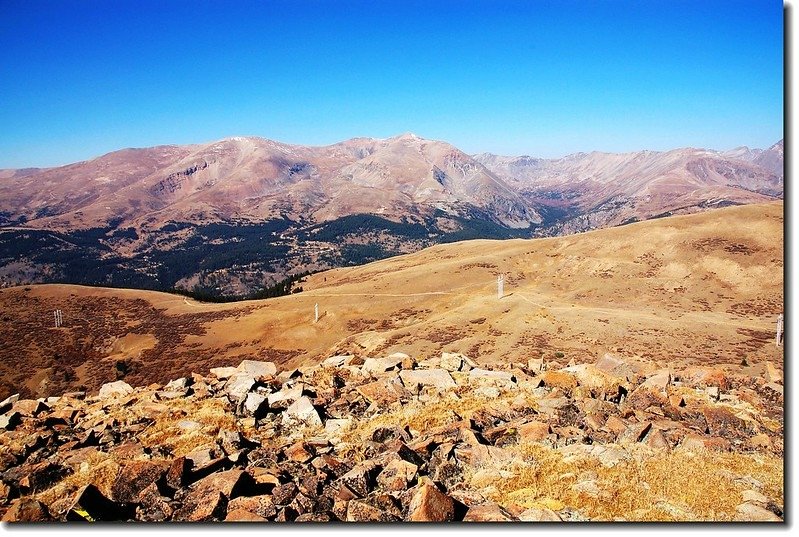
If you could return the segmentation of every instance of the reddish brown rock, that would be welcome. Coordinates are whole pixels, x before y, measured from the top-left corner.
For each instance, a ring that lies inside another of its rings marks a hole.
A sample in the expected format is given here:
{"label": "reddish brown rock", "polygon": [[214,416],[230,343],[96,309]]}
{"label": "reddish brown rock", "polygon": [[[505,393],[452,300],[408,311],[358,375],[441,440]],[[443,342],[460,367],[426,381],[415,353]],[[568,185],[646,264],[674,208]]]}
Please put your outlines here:
{"label": "reddish brown rock", "polygon": [[392,522],[401,520],[401,514],[390,498],[385,495],[380,497],[365,499],[356,499],[350,500],[347,506],[346,520],[350,522]]}
{"label": "reddish brown rock", "polygon": [[412,497],[408,509],[407,521],[420,522],[442,522],[454,520],[455,510],[455,503],[453,499],[440,491],[434,484],[426,483],[419,487]]}
{"label": "reddish brown rock", "polygon": [[172,515],[173,511],[168,502],[168,498],[162,497],[155,483],[152,483],[144,488],[139,495],[136,511],[136,516],[137,520],[152,522],[159,522],[169,520]]}
{"label": "reddish brown rock", "polygon": [[731,449],[731,445],[729,441],[723,438],[702,436],[695,434],[688,434],[683,438],[681,445],[684,448],[690,450],[704,450],[725,452],[729,452]]}
{"label": "reddish brown rock", "polygon": [[379,406],[386,406],[400,399],[400,393],[393,387],[392,382],[388,379],[381,379],[376,381],[358,386],[355,390],[362,395],[366,400]]}
{"label": "reddish brown rock", "polygon": [[380,487],[387,491],[398,491],[405,490],[410,482],[416,478],[418,468],[416,464],[399,459],[395,459],[388,463],[381,473],[377,476],[377,482]]}
{"label": "reddish brown rock", "polygon": [[294,521],[298,523],[305,522],[327,522],[331,520],[330,516],[325,513],[306,513],[298,516]]}
{"label": "reddish brown rock", "polygon": [[300,441],[285,449],[285,455],[289,460],[301,463],[307,462],[314,457],[308,445],[304,442]]}
{"label": "reddish brown rock", "polygon": [[657,450],[668,451],[671,447],[669,443],[663,434],[660,430],[652,430],[646,437],[646,444],[650,447]]}
{"label": "reddish brown rock", "polygon": [[34,417],[50,408],[40,400],[22,399],[15,402],[12,406],[12,412],[16,412],[25,417]]}
{"label": "reddish brown rock", "polygon": [[618,437],[627,430],[627,424],[623,420],[616,416],[609,416],[605,423],[604,428],[612,433]]}
{"label": "reddish brown rock", "polygon": [[9,486],[5,482],[0,481],[0,505],[5,505],[8,501],[10,496],[11,490]]}
{"label": "reddish brown rock", "polygon": [[33,522],[42,522],[52,520],[46,506],[40,502],[31,498],[27,497],[15,500],[2,518],[2,522],[9,522],[13,523],[20,522],[26,523]]}
{"label": "reddish brown rock", "polygon": [[343,485],[361,497],[367,495],[371,489],[375,478],[380,469],[374,461],[367,461],[358,465],[342,476],[339,480],[339,484]]}
{"label": "reddish brown rock", "polygon": [[237,490],[245,486],[250,478],[249,474],[237,469],[212,474],[198,481],[192,485],[180,509],[175,512],[174,519],[180,521],[204,521],[223,518],[228,500],[236,495]]}
{"label": "reddish brown rock", "polygon": [[498,505],[494,503],[486,503],[472,506],[470,506],[463,520],[465,522],[506,522],[516,520],[509,512]]}
{"label": "reddish brown rock", "polygon": [[749,437],[746,422],[739,418],[728,408],[721,406],[707,406],[701,409],[706,421],[708,430],[711,435],[729,438],[739,436]]}
{"label": "reddish brown rock", "polygon": [[273,519],[277,514],[277,509],[271,495],[259,495],[257,496],[247,497],[243,496],[232,499],[228,504],[228,512],[235,510],[247,511],[265,519]]}
{"label": "reddish brown rock", "polygon": [[723,390],[729,390],[729,382],[727,377],[723,370],[716,368],[694,366],[684,370],[681,374],[681,378],[683,382],[690,386],[703,388],[711,386],[715,386]]}
{"label": "reddish brown rock", "polygon": [[20,489],[24,492],[40,492],[50,487],[72,473],[72,469],[68,466],[47,461],[45,461],[24,468],[26,475],[20,479],[19,483]]}
{"label": "reddish brown rock", "polygon": [[275,504],[281,506],[288,505],[297,494],[298,492],[298,488],[294,482],[288,482],[274,487],[272,491],[272,498]]}
{"label": "reddish brown rock", "polygon": [[235,509],[231,510],[229,509],[226,515],[224,520],[227,522],[266,522],[269,520],[256,514],[250,512],[243,509]]}
{"label": "reddish brown rock", "polygon": [[164,462],[144,461],[128,461],[123,463],[121,468],[111,488],[111,497],[114,501],[134,503],[138,501],[140,493],[149,486],[161,479],[167,471],[169,463]]}
{"label": "reddish brown rock", "polygon": [[618,440],[619,443],[634,443],[642,441],[650,430],[652,426],[650,422],[645,422],[641,423],[632,423],[627,426],[626,430],[619,435]]}
{"label": "reddish brown rock", "polygon": [[519,439],[532,442],[537,442],[543,440],[552,432],[549,424],[536,420],[532,420],[520,425],[516,428]]}

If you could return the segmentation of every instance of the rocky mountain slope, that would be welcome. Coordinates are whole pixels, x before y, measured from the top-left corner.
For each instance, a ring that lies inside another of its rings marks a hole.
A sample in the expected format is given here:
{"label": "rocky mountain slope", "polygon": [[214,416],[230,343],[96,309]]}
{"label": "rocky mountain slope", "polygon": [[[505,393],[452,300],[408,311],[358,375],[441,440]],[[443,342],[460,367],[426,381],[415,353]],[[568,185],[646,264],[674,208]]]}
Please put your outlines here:
{"label": "rocky mountain slope", "polygon": [[[464,353],[484,364],[525,362],[532,356],[589,362],[609,351],[662,363],[720,367],[734,374],[746,369],[751,375],[762,375],[766,360],[782,367],[782,348],[774,345],[775,321],[784,310],[783,203],[723,208],[694,215],[665,218],[565,237],[528,240],[470,241],[442,245],[362,266],[334,270],[306,277],[302,292],[274,299],[223,304],[200,303],[178,295],[130,290],[49,285],[0,289],[0,399],[19,391],[26,398],[44,397],[75,390],[96,390],[103,383],[122,378],[133,385],[146,385],[238,362],[248,356],[273,361],[283,368],[307,366],[320,357],[343,353],[380,354],[401,351],[419,357],[444,351]],[[497,299],[497,276],[505,274],[504,297]],[[62,310],[63,326],[54,327],[54,309]],[[319,319],[314,323],[314,308],[318,303]]]}
{"label": "rocky mountain slope", "polygon": [[120,150],[91,160],[57,168],[0,171],[0,281],[8,283],[61,282],[157,289],[196,289],[212,295],[243,295],[270,286],[292,274],[357,264],[416,250],[438,243],[477,238],[508,238],[562,234],[727,205],[763,202],[782,197],[782,144],[762,152],[723,153],[690,149],[617,155],[596,153],[573,155],[555,160],[468,155],[449,144],[408,134],[383,140],[358,138],[323,147],[291,145],[254,137],[235,137],[207,144]]}
{"label": "rocky mountain slope", "polygon": [[405,521],[782,521],[783,512],[783,385],[775,368],[767,368],[767,378],[733,375],[709,367],[655,369],[648,364],[607,355],[591,364],[565,366],[542,358],[489,369],[464,355],[447,353],[418,359],[403,353],[364,358],[356,355],[332,356],[311,368],[280,370],[271,362],[250,361],[136,389],[121,380],[101,387],[98,393],[70,393],[41,400],[10,398],[0,403],[0,511],[5,522],[71,521],[331,521],[376,522]]}
{"label": "rocky mountain slope", "polygon": [[754,203],[783,195],[782,145],[781,141],[765,151],[742,148],[728,152],[721,152],[686,148],[664,152],[644,151],[624,154],[592,153],[579,153],[559,159],[550,160],[527,157],[503,157],[491,154],[475,155],[475,159],[514,187],[529,204],[558,211],[559,219],[549,228],[548,233],[569,233],[622,224],[674,214],[683,214],[727,205]]}

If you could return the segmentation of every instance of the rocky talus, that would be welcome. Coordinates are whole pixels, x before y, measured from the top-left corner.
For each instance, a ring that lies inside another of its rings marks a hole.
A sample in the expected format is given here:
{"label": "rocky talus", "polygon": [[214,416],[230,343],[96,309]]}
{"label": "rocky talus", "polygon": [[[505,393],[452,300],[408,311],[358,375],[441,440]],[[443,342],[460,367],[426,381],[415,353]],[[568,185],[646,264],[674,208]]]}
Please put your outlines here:
{"label": "rocky talus", "polygon": [[307,369],[280,371],[270,362],[251,360],[158,385],[133,388],[122,380],[104,385],[97,394],[71,393],[40,400],[24,400],[13,396],[0,404],[0,515],[10,522],[69,521],[279,521],[310,522],[343,521],[494,521],[683,520],[782,521],[783,389],[780,370],[766,363],[765,375],[754,376],[711,368],[663,369],[629,358],[606,355],[591,363],[565,365],[538,357],[526,363],[487,367],[461,354],[446,353],[422,360],[397,352],[386,357],[335,356]]}

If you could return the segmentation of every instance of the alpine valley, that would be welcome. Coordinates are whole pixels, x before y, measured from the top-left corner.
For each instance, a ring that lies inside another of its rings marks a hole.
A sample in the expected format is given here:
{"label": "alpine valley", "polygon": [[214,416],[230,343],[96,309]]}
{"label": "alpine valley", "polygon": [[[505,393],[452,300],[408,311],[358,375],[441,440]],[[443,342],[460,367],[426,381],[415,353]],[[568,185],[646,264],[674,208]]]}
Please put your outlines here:
{"label": "alpine valley", "polygon": [[119,150],[90,160],[55,168],[0,170],[0,284],[66,283],[162,290],[185,290],[207,298],[266,296],[289,293],[301,275],[331,268],[356,265],[438,244],[478,238],[503,239],[562,235],[726,206],[768,202],[783,198],[783,141],[763,150],[743,147],[728,151],[683,148],[665,152],[645,151],[621,154],[579,153],[556,159],[467,154],[448,143],[407,134],[387,139],[357,138],[322,147],[291,145],[255,137],[234,137],[206,144]]}

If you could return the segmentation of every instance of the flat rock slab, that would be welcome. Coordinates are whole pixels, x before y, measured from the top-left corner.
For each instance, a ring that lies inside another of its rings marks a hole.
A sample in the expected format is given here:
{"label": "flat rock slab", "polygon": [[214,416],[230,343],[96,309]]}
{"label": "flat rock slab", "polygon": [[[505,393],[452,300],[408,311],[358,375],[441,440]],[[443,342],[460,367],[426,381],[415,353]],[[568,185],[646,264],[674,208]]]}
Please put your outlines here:
{"label": "flat rock slab", "polygon": [[502,371],[494,371],[477,368],[474,368],[469,371],[469,378],[470,382],[474,382],[489,381],[496,384],[503,385],[511,385],[515,383],[515,378],[511,373]]}
{"label": "flat rock slab", "polygon": [[361,385],[356,388],[357,392],[359,393],[370,402],[380,406],[384,406],[399,400],[400,394],[392,385],[391,379],[380,379],[373,382]]}
{"label": "flat rock slab", "polygon": [[338,355],[327,358],[323,361],[321,365],[325,367],[335,368],[342,367],[347,363],[348,359],[352,359],[353,355]]}
{"label": "flat rock slab", "polygon": [[607,353],[593,365],[598,369],[616,378],[622,378],[630,382],[636,375],[635,369],[623,360],[613,355]]}
{"label": "flat rock slab", "polygon": [[363,366],[361,367],[362,371],[371,374],[378,374],[398,368],[404,359],[403,356],[407,357],[407,355],[402,355],[396,354],[389,357],[381,358],[369,358],[365,360]]}
{"label": "flat rock slab", "polygon": [[403,383],[406,387],[427,386],[433,386],[440,389],[453,388],[457,386],[449,373],[443,369],[430,369],[428,370],[421,370],[401,371],[399,375]]}
{"label": "flat rock slab", "polygon": [[130,385],[123,381],[117,381],[105,384],[99,389],[99,398],[104,399],[123,396],[133,393],[133,389]]}
{"label": "flat rock slab", "polygon": [[249,360],[243,360],[236,369],[241,372],[246,373],[255,378],[274,377],[277,373],[277,366],[272,362]]}
{"label": "flat rock slab", "polygon": [[218,367],[216,368],[211,368],[210,373],[218,379],[223,380],[227,379],[241,371],[235,367]]}

